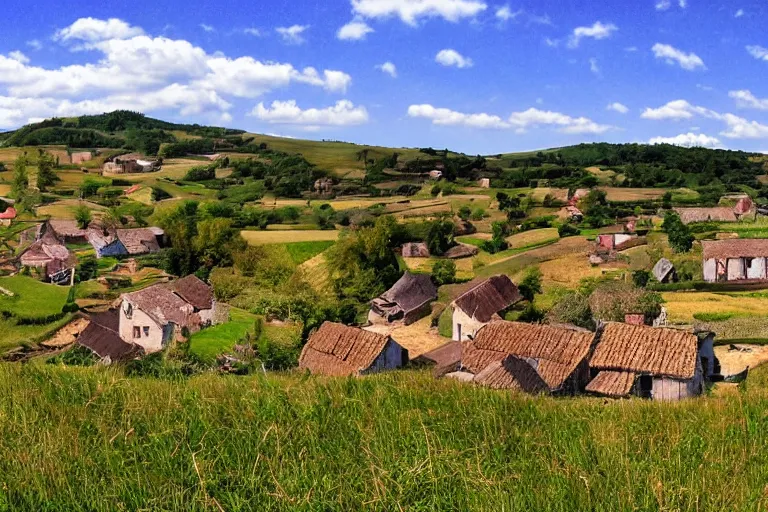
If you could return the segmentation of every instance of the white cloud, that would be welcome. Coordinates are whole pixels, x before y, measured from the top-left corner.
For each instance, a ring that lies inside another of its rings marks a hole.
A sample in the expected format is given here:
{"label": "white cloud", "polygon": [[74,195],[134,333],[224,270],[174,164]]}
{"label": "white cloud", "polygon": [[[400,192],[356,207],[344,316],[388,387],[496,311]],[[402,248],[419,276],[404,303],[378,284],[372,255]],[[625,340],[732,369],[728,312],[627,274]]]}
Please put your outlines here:
{"label": "white cloud", "polygon": [[751,45],[746,47],[748,53],[758,60],[768,61],[768,49],[758,45]]}
{"label": "white cloud", "polygon": [[516,11],[512,11],[509,5],[505,5],[498,8],[497,9],[495,14],[496,18],[503,22],[513,20],[523,13],[523,9]]}
{"label": "white cloud", "polygon": [[742,9],[738,9],[734,15],[735,18],[739,18],[745,15],[745,11]]}
{"label": "white cloud", "polygon": [[705,147],[714,148],[723,147],[719,139],[702,134],[695,134],[690,132],[672,137],[655,137],[649,140],[649,144],[669,144],[687,147]]}
{"label": "white cloud", "polygon": [[593,57],[589,59],[590,66],[590,70],[593,74],[597,75],[601,75],[601,71],[598,65],[598,63],[597,59]]}
{"label": "white cloud", "polygon": [[545,38],[544,43],[549,47],[558,47],[561,41],[557,39]]}
{"label": "white cloud", "polygon": [[397,70],[395,65],[392,62],[388,61],[380,65],[377,65],[376,68],[389,75],[393,78],[397,78]]}
{"label": "white cloud", "polygon": [[678,4],[680,8],[684,8],[683,9],[687,7],[687,0],[679,0]]}
{"label": "white cloud", "polygon": [[619,102],[614,102],[609,104],[606,108],[609,110],[611,110],[622,114],[626,114],[629,110],[629,108]]}
{"label": "white cloud", "polygon": [[554,26],[548,14],[540,15],[530,14],[528,17],[528,23],[531,24]]}
{"label": "white cloud", "polygon": [[671,1],[669,0],[659,0],[655,5],[656,10],[659,11],[664,11],[668,10],[671,6]]}
{"label": "white cloud", "polygon": [[762,99],[755,97],[751,91],[746,90],[729,91],[729,97],[735,99],[738,106],[740,107],[757,109],[762,110],[768,110],[768,98]]}
{"label": "white cloud", "polygon": [[469,114],[458,112],[445,108],[437,108],[428,104],[410,105],[407,112],[409,117],[413,117],[430,119],[434,125],[455,126],[463,126],[475,128],[496,129],[510,128],[510,124],[501,119],[499,116],[484,113],[474,114]]}
{"label": "white cloud", "polygon": [[36,51],[42,49],[43,45],[40,41],[36,39],[33,39],[26,42],[26,45]]}
{"label": "white cloud", "polygon": [[144,32],[141,28],[132,26],[122,20],[115,18],[104,20],[89,17],[79,19],[69,26],[56,32],[54,36],[54,40],[61,41],[81,41],[85,43],[93,43],[113,39],[126,39],[144,34]]}
{"label": "white cloud", "polygon": [[25,54],[20,51],[13,51],[8,54],[9,58],[18,62],[22,64],[27,64],[31,61],[30,60]]}
{"label": "white cloud", "polygon": [[0,96],[3,100],[0,112],[0,126],[6,128],[15,127],[33,118],[93,114],[122,108],[146,112],[171,110],[184,114],[200,114],[206,119],[230,120],[231,98],[254,98],[273,90],[295,84],[303,84],[333,92],[346,92],[352,80],[348,74],[338,70],[318,70],[312,67],[298,69],[288,63],[261,61],[249,56],[231,58],[220,52],[211,54],[187,41],[147,35],[139,28],[133,27],[120,20],[95,20],[87,17],[56,33],[57,41],[68,44],[71,51],[87,47],[95,57],[83,63],[51,68],[30,65],[28,60],[20,51],[0,56]]}
{"label": "white cloud", "polygon": [[201,23],[200,26],[201,29],[206,32],[209,33],[215,32],[215,28],[213,26],[203,23]]}
{"label": "white cloud", "polygon": [[604,39],[610,37],[614,32],[618,30],[617,26],[611,23],[605,24],[597,20],[591,27],[583,26],[575,28],[569,40],[568,46],[574,48],[578,46],[581,40],[586,37],[598,40]]}
{"label": "white cloud", "polygon": [[641,118],[656,120],[671,120],[690,119],[699,116],[724,122],[727,128],[719,134],[729,138],[743,139],[748,138],[768,138],[768,126],[757,122],[748,120],[730,113],[721,113],[702,107],[693,105],[685,100],[676,100],[656,109],[648,108],[641,114]]}
{"label": "white cloud", "polygon": [[571,134],[582,134],[589,133],[594,134],[603,133],[611,128],[611,126],[605,125],[601,125],[585,117],[581,117],[575,118],[561,113],[531,108],[523,112],[514,112],[509,118],[509,122],[516,128],[518,132],[523,132],[529,128],[544,125],[552,125],[560,127],[558,131]]}
{"label": "white cloud", "polygon": [[690,71],[695,70],[698,68],[706,69],[703,60],[693,52],[685,54],[685,52],[666,44],[656,43],[652,48],[653,53],[657,59],[664,59],[668,64],[673,65],[676,63],[682,68]]}
{"label": "white cloud", "polygon": [[633,53],[638,51],[638,48],[635,46],[631,46],[630,47],[626,47],[625,46],[624,51],[628,53]]}
{"label": "white cloud", "polygon": [[333,106],[321,109],[313,108],[302,110],[297,104],[295,100],[287,101],[273,101],[268,108],[261,102],[248,114],[271,124],[300,125],[309,129],[315,129],[325,126],[346,126],[359,125],[368,122],[368,114],[366,109],[361,106],[355,107],[353,103],[347,100],[340,100]]}
{"label": "white cloud", "polygon": [[341,40],[353,40],[351,41],[363,40],[370,33],[374,32],[374,29],[361,20],[353,20],[340,28],[337,33],[337,38]]}
{"label": "white cloud", "polygon": [[435,61],[444,66],[451,66],[459,68],[468,68],[473,66],[473,61],[469,58],[463,56],[453,49],[444,49],[436,54]]}
{"label": "white cloud", "polygon": [[301,44],[305,42],[305,38],[303,36],[304,32],[309,28],[309,25],[293,25],[289,27],[280,27],[276,28],[277,33],[281,36],[284,42],[288,44]]}
{"label": "white cloud", "polygon": [[244,34],[254,36],[259,38],[262,34],[260,30],[256,28],[251,27],[249,28],[245,28],[243,31]]}
{"label": "white cloud", "polygon": [[464,18],[472,18],[487,9],[487,5],[483,2],[478,0],[352,0],[353,13],[366,18],[380,18],[399,17],[404,23],[415,26],[421,18],[428,18],[439,17],[451,22],[456,22]]}

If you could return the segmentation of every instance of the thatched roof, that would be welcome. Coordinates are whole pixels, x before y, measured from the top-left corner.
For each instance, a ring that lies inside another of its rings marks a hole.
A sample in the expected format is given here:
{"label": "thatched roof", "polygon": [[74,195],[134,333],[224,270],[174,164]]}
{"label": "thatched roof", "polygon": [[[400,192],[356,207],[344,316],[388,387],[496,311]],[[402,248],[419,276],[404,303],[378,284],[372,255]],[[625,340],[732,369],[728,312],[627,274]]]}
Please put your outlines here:
{"label": "thatched roof", "polygon": [[594,333],[558,327],[517,322],[497,321],[489,324],[480,329],[472,342],[467,342],[463,344],[462,366],[477,374],[493,362],[500,361],[510,355],[520,358],[529,358],[537,361],[537,371],[552,391],[558,390],[587,356],[594,338]]}
{"label": "thatched roof", "polygon": [[446,251],[444,255],[447,258],[452,259],[456,259],[474,256],[474,255],[478,254],[479,250],[477,247],[467,244],[459,243],[447,251]]}
{"label": "thatched roof", "polygon": [[123,243],[129,255],[138,255],[156,252],[160,250],[155,233],[151,228],[135,228],[133,229],[120,229],[116,230],[117,238]]}
{"label": "thatched roof", "polygon": [[590,366],[597,369],[621,372],[643,373],[682,379],[691,379],[694,375],[697,361],[698,339],[694,334],[674,329],[652,327],[610,322],[605,325],[591,359]]}
{"label": "thatched roof", "polygon": [[438,377],[457,370],[461,361],[462,351],[462,343],[458,341],[450,341],[430,351],[423,353],[411,362],[418,364],[434,365],[434,374]]}
{"label": "thatched roof", "polygon": [[543,393],[549,391],[549,387],[536,370],[536,362],[526,360],[512,356],[507,356],[501,360],[492,362],[484,369],[474,377],[474,382],[493,389],[509,389],[522,391],[530,393]]}
{"label": "thatched roof", "polygon": [[419,258],[430,258],[430,253],[427,244],[423,242],[411,242],[405,243],[402,247],[402,257]]}
{"label": "thatched roof", "polygon": [[720,259],[750,257],[768,257],[768,239],[731,239],[728,240],[702,241],[703,255],[703,260],[714,259]]}
{"label": "thatched roof", "polygon": [[589,392],[612,397],[618,397],[627,396],[631,390],[637,376],[634,372],[602,371],[584,388]]}
{"label": "thatched roof", "polygon": [[729,207],[695,208],[675,208],[674,211],[678,213],[683,224],[687,224],[697,222],[706,222],[710,221],[721,222],[735,222],[738,220],[733,208]]}
{"label": "thatched roof", "polygon": [[119,310],[110,310],[106,312],[91,316],[89,325],[77,336],[77,343],[89,349],[101,358],[109,357],[113,361],[131,359],[141,354],[143,350],[139,346],[122,340],[119,334]]}
{"label": "thatched roof", "polygon": [[653,274],[657,281],[662,282],[668,277],[670,273],[674,271],[674,267],[671,261],[665,258],[661,258],[654,266],[652,270]]}
{"label": "thatched roof", "polygon": [[437,298],[437,289],[433,283],[429,275],[421,274],[413,274],[409,272],[405,272],[401,278],[388,290],[375,300],[378,307],[385,308],[396,306],[403,310],[406,314]]}
{"label": "thatched roof", "polygon": [[509,307],[522,299],[517,286],[505,275],[496,275],[484,281],[458,297],[453,303],[454,307],[459,308],[470,317],[482,322],[489,322],[493,315]]}
{"label": "thatched roof", "polygon": [[174,281],[168,284],[170,289],[184,300],[199,310],[205,310],[213,308],[213,288],[209,285],[205,283],[194,275],[190,275]]}
{"label": "thatched roof", "polygon": [[86,237],[86,231],[80,228],[75,220],[62,220],[52,219],[47,222],[49,227],[53,232],[54,235],[58,237],[69,237],[73,238],[78,237]]}
{"label": "thatched roof", "polygon": [[369,368],[385,348],[390,338],[387,336],[333,322],[324,322],[318,330],[312,334],[303,349],[299,361],[299,368],[307,369],[312,373],[334,376],[357,375]]}

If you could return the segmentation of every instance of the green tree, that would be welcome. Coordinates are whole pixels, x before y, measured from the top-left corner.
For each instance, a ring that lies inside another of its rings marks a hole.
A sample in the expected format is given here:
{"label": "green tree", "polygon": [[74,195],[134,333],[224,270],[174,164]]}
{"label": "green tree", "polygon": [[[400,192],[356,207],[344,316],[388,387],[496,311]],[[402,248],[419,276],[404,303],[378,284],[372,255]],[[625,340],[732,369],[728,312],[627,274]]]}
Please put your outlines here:
{"label": "green tree", "polygon": [[197,227],[197,235],[194,240],[194,249],[201,264],[209,269],[215,266],[227,267],[233,264],[233,253],[243,250],[248,246],[240,234],[239,230],[232,228],[232,219],[214,218],[199,221]]}
{"label": "green tree", "polygon": [[22,200],[27,195],[29,186],[29,180],[27,171],[28,159],[26,152],[17,158],[14,164],[14,172],[12,186],[12,195],[18,200]]}
{"label": "green tree", "polygon": [[454,243],[454,230],[455,226],[451,220],[447,218],[441,218],[430,223],[429,229],[425,240],[431,255],[440,256],[446,252]]}
{"label": "green tree", "polygon": [[432,280],[438,287],[446,284],[453,284],[456,280],[456,271],[457,271],[455,262],[449,259],[442,259],[434,263],[432,270]]}
{"label": "green tree", "polygon": [[530,302],[534,302],[535,295],[542,293],[542,275],[541,270],[537,267],[531,267],[526,272],[518,287],[520,292],[524,299]]}
{"label": "green tree", "polygon": [[492,239],[483,242],[480,247],[485,251],[491,254],[493,254],[507,249],[509,245],[505,239],[505,223],[500,221],[492,222]]}
{"label": "green tree", "polygon": [[683,224],[678,214],[674,211],[670,211],[665,216],[662,224],[662,228],[668,235],[669,244],[675,252],[687,252],[691,249],[695,238],[691,232],[689,227]]}
{"label": "green tree", "polygon": [[81,229],[85,229],[90,223],[92,219],[91,211],[86,205],[82,204],[76,208],[75,213],[75,219],[78,225]]}
{"label": "green tree", "polygon": [[165,270],[172,274],[183,276],[191,274],[199,269],[199,262],[194,240],[197,235],[198,209],[199,204],[195,201],[184,201],[174,209],[167,212],[160,216],[158,224],[163,228],[171,243],[172,248],[168,250],[165,265]]}
{"label": "green tree", "polygon": [[40,191],[45,191],[49,186],[53,185],[58,178],[55,172],[56,162],[52,154],[47,152],[42,149],[38,149],[37,168],[37,186]]}
{"label": "green tree", "polygon": [[472,215],[472,211],[470,207],[466,205],[463,205],[458,211],[457,215],[461,220],[468,221]]}

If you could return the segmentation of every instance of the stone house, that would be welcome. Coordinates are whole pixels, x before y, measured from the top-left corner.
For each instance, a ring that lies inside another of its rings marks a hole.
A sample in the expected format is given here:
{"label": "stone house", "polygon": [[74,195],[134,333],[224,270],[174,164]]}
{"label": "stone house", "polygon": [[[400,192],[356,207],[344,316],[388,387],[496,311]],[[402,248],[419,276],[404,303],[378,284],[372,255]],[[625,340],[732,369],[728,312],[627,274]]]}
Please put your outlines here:
{"label": "stone house", "polygon": [[452,340],[461,341],[472,339],[481,328],[495,318],[500,319],[498,314],[520,301],[522,297],[516,285],[505,275],[495,275],[472,288],[457,298],[451,305],[453,309],[452,322]]}
{"label": "stone house", "polygon": [[406,272],[392,287],[380,296],[372,300],[368,318],[371,323],[389,323],[401,321],[404,325],[408,325],[422,318],[431,312],[431,302],[437,299],[437,289],[429,275]]}

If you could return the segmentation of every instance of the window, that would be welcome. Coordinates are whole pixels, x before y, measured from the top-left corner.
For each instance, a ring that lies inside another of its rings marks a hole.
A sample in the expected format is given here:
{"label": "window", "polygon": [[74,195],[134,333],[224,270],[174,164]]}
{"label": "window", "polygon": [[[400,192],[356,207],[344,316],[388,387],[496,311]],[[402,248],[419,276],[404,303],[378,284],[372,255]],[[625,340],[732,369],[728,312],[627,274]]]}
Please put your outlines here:
{"label": "window", "polygon": [[133,338],[140,338],[141,334],[141,330],[140,327],[136,326],[134,326],[133,329]]}
{"label": "window", "polygon": [[143,328],[143,332],[145,337],[149,336],[149,331],[150,327],[148,326],[144,326]]}

